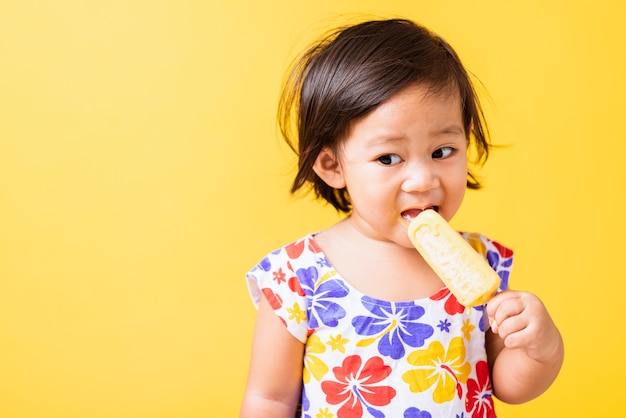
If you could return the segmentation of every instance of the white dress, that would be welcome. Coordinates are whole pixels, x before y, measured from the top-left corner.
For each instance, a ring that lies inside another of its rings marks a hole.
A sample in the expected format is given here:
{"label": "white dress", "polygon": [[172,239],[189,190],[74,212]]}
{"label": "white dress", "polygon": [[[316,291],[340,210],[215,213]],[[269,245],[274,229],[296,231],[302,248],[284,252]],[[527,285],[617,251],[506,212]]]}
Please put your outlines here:
{"label": "white dress", "polygon": [[[433,418],[495,417],[485,346],[485,329],[484,306],[465,309],[445,287],[430,297],[408,302],[391,302],[370,297],[353,288],[330,264],[310,234],[269,254],[247,274],[248,284],[253,301],[257,306],[263,295],[292,335],[305,344],[301,406],[300,417],[321,418],[376,417]],[[506,290],[513,259],[512,251],[479,234],[464,232],[463,237],[485,258],[501,278],[500,290]]]}

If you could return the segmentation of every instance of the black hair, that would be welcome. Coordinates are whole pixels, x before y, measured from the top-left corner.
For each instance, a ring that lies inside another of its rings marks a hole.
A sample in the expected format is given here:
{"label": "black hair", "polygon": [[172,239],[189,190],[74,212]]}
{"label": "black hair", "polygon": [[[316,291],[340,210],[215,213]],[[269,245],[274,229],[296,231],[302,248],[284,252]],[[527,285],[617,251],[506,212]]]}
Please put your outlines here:
{"label": "black hair", "polygon": [[[346,189],[333,189],[314,173],[313,167],[320,152],[326,147],[335,151],[353,123],[366,115],[403,88],[416,83],[426,85],[434,92],[458,89],[461,100],[463,122],[469,146],[473,145],[476,150],[476,162],[485,163],[491,147],[481,106],[469,76],[457,54],[447,42],[426,28],[406,19],[389,19],[368,21],[334,30],[308,48],[293,66],[283,87],[279,104],[278,121],[283,137],[299,157],[298,170],[291,189],[293,194],[307,184],[311,185],[317,197],[324,199],[339,211],[351,212],[350,198]],[[468,171],[467,188],[477,189],[481,186],[476,176]]]}

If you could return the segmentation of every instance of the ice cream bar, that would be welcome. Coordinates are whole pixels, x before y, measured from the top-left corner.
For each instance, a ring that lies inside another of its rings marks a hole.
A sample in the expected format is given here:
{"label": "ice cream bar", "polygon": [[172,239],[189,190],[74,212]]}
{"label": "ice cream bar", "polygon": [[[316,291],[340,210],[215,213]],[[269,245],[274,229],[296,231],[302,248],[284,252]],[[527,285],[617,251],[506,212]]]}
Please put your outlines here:
{"label": "ice cream bar", "polygon": [[491,298],[499,287],[500,279],[496,272],[488,265],[484,257],[477,253],[435,210],[426,210],[419,213],[410,223],[408,229],[409,238],[418,251],[462,305],[469,307],[483,304]]}

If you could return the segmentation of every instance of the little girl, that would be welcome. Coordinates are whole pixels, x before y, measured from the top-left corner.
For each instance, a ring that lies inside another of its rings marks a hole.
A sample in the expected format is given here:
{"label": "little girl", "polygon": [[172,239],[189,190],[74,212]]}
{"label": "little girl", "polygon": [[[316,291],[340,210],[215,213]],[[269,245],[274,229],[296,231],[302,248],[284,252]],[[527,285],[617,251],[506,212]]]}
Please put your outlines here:
{"label": "little girl", "polygon": [[563,359],[563,343],[559,332],[541,301],[531,293],[507,290],[513,252],[480,234],[463,235],[488,261],[501,278],[500,292],[486,305],[472,308],[461,306],[411,244],[407,234],[407,225],[421,210],[434,209],[449,221],[460,207],[466,188],[480,188],[477,178],[468,170],[468,151],[472,146],[479,162],[486,160],[489,149],[481,108],[469,78],[456,53],[443,39],[410,21],[397,19],[366,22],[338,30],[309,48],[295,66],[284,88],[279,114],[283,135],[299,156],[299,168],[291,192],[310,184],[316,194],[348,216],[326,230],[308,235],[267,255],[247,275],[250,291],[258,309],[249,377],[240,417],[392,417],[495,417],[493,394],[505,403],[523,403],[543,393],[558,375]]}

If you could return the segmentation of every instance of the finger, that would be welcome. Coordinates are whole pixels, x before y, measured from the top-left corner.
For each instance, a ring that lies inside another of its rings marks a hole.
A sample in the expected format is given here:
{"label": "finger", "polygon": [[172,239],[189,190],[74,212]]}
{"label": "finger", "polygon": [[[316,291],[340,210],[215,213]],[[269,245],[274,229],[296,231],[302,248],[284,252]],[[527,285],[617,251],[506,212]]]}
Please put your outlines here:
{"label": "finger", "polygon": [[518,349],[524,349],[529,353],[533,350],[541,350],[543,345],[538,345],[537,336],[533,326],[529,324],[525,327],[515,332],[508,335],[505,340],[505,346],[509,348]]}
{"label": "finger", "polygon": [[516,315],[508,317],[499,324],[498,329],[498,334],[502,339],[506,347],[511,348],[517,348],[523,346],[528,339],[529,329],[529,324],[525,317],[521,315]]}
{"label": "finger", "polygon": [[508,290],[497,294],[488,302],[486,309],[487,313],[490,318],[493,318],[494,315],[499,306],[507,300],[520,298],[521,296],[520,292],[516,291]]}
{"label": "finger", "polygon": [[524,311],[524,304],[521,297],[518,295],[509,295],[508,297],[500,299],[496,304],[492,305],[491,313],[488,314],[491,327],[493,332],[500,333],[500,327],[508,318],[515,317]]}

